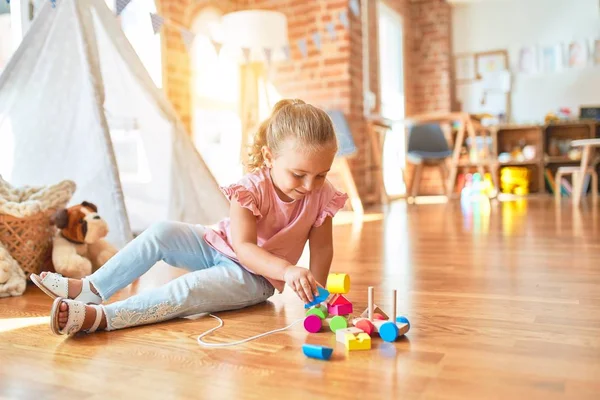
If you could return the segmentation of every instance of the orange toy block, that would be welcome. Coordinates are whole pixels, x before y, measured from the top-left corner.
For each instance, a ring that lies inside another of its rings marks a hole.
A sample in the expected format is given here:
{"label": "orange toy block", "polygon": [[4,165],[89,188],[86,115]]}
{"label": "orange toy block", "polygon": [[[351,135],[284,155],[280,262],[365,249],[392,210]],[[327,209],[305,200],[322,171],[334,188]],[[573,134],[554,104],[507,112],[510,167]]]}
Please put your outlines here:
{"label": "orange toy block", "polygon": [[348,332],[345,336],[345,345],[347,349],[351,351],[356,350],[371,350],[371,338],[368,334],[364,333],[360,333],[356,336]]}

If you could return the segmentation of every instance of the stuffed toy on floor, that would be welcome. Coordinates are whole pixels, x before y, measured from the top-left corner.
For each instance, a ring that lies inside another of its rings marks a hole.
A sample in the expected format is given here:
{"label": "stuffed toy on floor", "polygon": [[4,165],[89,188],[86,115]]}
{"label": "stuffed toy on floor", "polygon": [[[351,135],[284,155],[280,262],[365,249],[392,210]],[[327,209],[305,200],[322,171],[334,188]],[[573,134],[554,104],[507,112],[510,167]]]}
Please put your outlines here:
{"label": "stuffed toy on floor", "polygon": [[[75,183],[69,180],[65,180],[58,183],[44,186],[28,186],[16,187],[7,182],[0,174],[0,215],[7,215],[18,219],[31,217],[43,212],[65,207],[76,189]],[[16,253],[10,254],[14,249],[14,243],[10,243],[18,234],[5,224],[0,226],[0,232],[4,233],[0,237],[0,298],[22,295],[26,289],[26,271],[19,262]]]}
{"label": "stuffed toy on floor", "polygon": [[54,238],[52,258],[54,269],[63,276],[78,279],[86,277],[106,263],[118,251],[104,239],[109,231],[107,224],[98,213],[98,209],[94,204],[84,201],[83,203],[58,211],[54,217],[54,222],[59,231]]}

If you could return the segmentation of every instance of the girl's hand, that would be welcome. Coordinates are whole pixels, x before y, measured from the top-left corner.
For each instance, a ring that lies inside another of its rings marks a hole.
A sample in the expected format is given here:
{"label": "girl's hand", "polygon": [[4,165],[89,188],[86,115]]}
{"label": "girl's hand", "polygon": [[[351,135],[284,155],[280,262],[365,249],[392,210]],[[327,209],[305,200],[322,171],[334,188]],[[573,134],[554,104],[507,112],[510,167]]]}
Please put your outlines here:
{"label": "girl's hand", "polygon": [[287,285],[294,290],[299,297],[305,304],[313,301],[314,297],[319,294],[317,288],[318,284],[312,274],[308,269],[296,266],[289,266],[284,273],[284,279]]}

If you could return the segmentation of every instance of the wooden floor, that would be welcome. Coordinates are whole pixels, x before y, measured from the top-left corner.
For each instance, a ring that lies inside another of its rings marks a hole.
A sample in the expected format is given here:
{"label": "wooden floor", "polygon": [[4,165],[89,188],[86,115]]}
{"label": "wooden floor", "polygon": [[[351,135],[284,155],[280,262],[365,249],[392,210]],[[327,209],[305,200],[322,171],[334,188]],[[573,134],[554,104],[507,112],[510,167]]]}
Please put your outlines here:
{"label": "wooden floor", "polygon": [[[157,325],[67,339],[51,335],[47,318],[51,301],[32,285],[23,297],[0,300],[0,399],[111,399],[116,398],[189,399],[352,399],[357,398],[388,399],[600,399],[600,205],[583,204],[576,212],[566,203],[556,210],[550,199],[536,200],[498,203],[462,213],[458,203],[408,206],[401,201],[383,214],[370,214],[358,225],[341,215],[335,229],[336,252],[333,271],[350,273],[352,282],[349,297],[359,311],[366,306],[368,285],[375,286],[376,303],[386,309],[391,303],[391,289],[397,288],[400,294],[399,311],[410,319],[412,327],[406,338],[392,345],[373,339],[373,350],[347,354],[331,333],[307,334],[299,324],[290,330],[235,347],[212,349],[198,346],[196,336],[217,324],[214,319],[179,320]],[[239,339],[286,325],[303,316],[303,304],[287,291],[264,304],[243,311],[220,313],[226,325],[209,339],[220,342]],[[159,265],[118,296],[122,298],[170,279],[179,272]],[[328,362],[305,358],[300,347],[306,342],[335,346],[334,357]]]}

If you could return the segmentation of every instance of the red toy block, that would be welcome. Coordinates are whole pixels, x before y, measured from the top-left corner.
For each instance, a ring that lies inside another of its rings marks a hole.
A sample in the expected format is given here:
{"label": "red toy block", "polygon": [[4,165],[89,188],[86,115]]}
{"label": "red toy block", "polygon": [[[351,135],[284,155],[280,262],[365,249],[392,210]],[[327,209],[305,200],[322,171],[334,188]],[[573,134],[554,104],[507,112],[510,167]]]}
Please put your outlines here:
{"label": "red toy block", "polygon": [[337,294],[329,301],[328,305],[332,306],[347,305],[351,305],[352,303],[342,295],[341,294]]}

